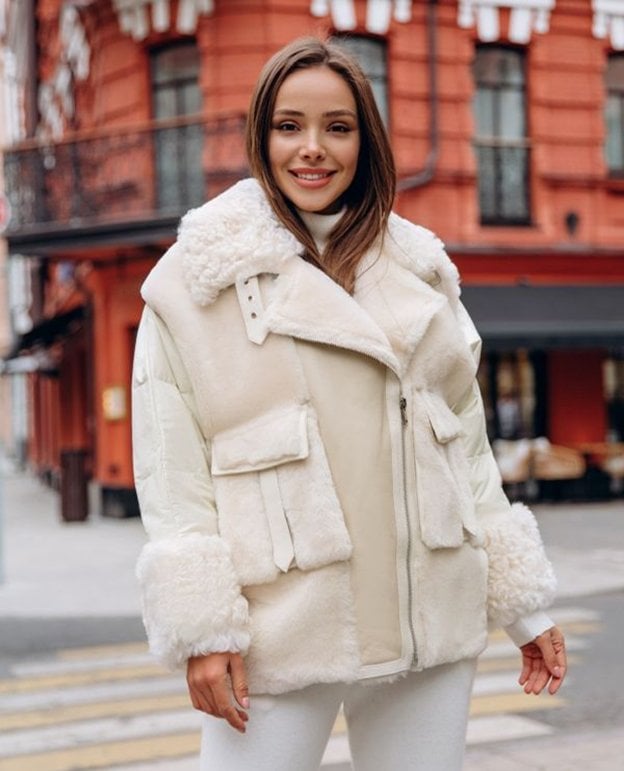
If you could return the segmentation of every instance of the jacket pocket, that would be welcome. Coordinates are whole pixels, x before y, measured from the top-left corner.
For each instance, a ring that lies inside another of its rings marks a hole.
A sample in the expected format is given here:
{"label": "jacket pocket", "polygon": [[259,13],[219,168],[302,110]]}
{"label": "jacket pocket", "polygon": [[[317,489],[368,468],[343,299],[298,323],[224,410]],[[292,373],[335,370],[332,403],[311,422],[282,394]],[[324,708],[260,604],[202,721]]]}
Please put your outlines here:
{"label": "jacket pocket", "polygon": [[417,390],[414,395],[415,430],[414,439],[414,452],[416,463],[416,478],[418,490],[418,505],[422,540],[431,549],[459,547],[468,534],[478,540],[474,500],[470,483],[470,468],[463,441],[464,431],[460,420],[440,395],[433,392]]}
{"label": "jacket pocket", "polygon": [[351,543],[334,486],[315,415],[308,405],[296,405],[269,412],[247,423],[213,436],[211,466],[220,532],[231,548],[232,556],[241,583],[245,585],[268,582],[293,567],[308,570],[350,558]]}

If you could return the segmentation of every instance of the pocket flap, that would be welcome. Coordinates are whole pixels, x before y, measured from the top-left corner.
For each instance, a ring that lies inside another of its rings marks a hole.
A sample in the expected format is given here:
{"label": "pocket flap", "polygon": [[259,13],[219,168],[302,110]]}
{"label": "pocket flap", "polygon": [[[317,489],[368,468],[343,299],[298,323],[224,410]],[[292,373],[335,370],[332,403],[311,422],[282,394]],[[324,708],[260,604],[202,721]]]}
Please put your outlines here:
{"label": "pocket flap", "polygon": [[464,433],[460,419],[451,409],[440,395],[432,392],[423,392],[423,396],[426,406],[430,424],[437,441],[443,445],[458,437]]}
{"label": "pocket flap", "polygon": [[296,406],[274,410],[235,428],[216,434],[212,441],[212,458],[211,469],[213,475],[237,474],[261,470],[308,457],[307,408],[304,404]]}

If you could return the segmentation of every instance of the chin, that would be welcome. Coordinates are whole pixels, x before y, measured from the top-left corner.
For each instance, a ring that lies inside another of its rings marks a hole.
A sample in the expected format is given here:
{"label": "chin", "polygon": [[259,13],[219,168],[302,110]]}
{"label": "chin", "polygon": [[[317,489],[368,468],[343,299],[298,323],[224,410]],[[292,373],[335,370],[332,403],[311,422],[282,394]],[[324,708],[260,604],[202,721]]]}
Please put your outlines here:
{"label": "chin", "polygon": [[296,207],[301,210],[309,213],[328,214],[335,213],[340,210],[342,197],[338,196],[337,198],[327,197],[320,200],[313,200],[307,199],[299,195],[287,196]]}

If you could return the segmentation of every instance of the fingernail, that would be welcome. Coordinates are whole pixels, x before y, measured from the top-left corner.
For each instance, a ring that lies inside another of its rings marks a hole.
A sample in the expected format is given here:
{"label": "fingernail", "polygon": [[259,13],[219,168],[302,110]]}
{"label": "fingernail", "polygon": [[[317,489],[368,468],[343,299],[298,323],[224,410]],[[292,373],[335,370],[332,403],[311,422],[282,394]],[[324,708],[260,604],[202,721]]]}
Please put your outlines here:
{"label": "fingernail", "polygon": [[557,666],[553,668],[553,675],[556,677],[560,677],[562,672],[561,668],[558,666]]}
{"label": "fingernail", "polygon": [[243,697],[241,701],[243,708],[248,709],[250,705],[250,702],[248,697]]}

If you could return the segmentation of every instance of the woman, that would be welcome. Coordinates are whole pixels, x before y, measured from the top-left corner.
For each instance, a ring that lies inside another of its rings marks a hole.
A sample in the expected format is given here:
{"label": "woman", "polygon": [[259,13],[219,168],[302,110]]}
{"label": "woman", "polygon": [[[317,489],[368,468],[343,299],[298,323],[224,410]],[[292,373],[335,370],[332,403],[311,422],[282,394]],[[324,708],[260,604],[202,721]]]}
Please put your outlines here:
{"label": "woman", "polygon": [[459,300],[458,277],[440,242],[428,231],[391,214],[396,179],[390,146],[369,85],[355,61],[332,44],[306,37],[277,52],[261,73],[250,107],[246,142],[253,177],[184,216],[177,241],[149,275],[142,292],[147,306],[139,329],[134,374],[134,437],[136,481],[145,525],[151,537],[138,562],[150,648],[172,667],[185,666],[192,704],[205,714],[202,749],[202,769],[298,771],[317,769],[340,704],[344,705],[355,769],[460,769],[475,660],[486,644],[488,622],[504,626],[522,651],[521,683],[527,693],[557,692],[565,674],[564,638],[543,611],[554,595],[554,579],[533,517],[527,508],[507,501],[485,435],[482,405],[475,379],[480,340]]}

